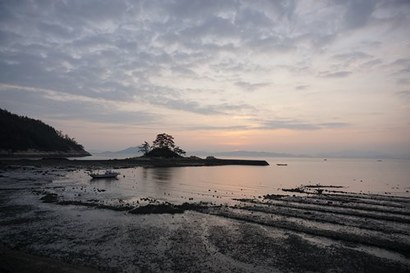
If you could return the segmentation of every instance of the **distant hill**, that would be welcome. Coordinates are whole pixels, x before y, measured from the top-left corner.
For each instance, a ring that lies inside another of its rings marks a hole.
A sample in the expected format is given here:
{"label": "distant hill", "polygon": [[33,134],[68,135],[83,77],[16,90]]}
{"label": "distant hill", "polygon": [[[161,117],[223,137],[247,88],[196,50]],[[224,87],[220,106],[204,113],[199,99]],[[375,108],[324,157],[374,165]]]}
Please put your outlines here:
{"label": "distant hill", "polygon": [[[215,152],[196,151],[192,152],[188,152],[189,155],[200,156],[206,156],[210,155],[214,156],[231,157],[309,157],[306,155],[296,155],[285,153],[264,152],[252,151],[235,151]],[[112,151],[96,152],[92,154],[98,156],[115,157],[121,158],[124,157],[130,157],[141,156],[142,154],[137,146],[133,147],[129,147],[125,149],[118,151]]]}
{"label": "distant hill", "polygon": [[41,121],[13,114],[0,108],[0,156],[4,157],[13,156],[46,157],[77,157],[91,155],[84,150],[83,146],[78,143],[73,139]]}
{"label": "distant hill", "polygon": [[93,155],[100,156],[116,158],[135,157],[141,155],[143,155],[142,154],[137,146],[133,147],[129,147],[125,149],[118,151],[111,151],[97,152],[93,153]]}
{"label": "distant hill", "polygon": [[213,153],[213,155],[218,156],[222,156],[241,157],[295,157],[300,155],[295,155],[287,153],[264,152],[254,151],[228,151],[226,152],[219,152]]}
{"label": "distant hill", "polygon": [[[410,159],[410,156],[406,155],[399,156],[395,157],[388,155],[375,152],[355,152],[351,151],[345,152],[323,153],[317,154],[298,154],[286,153],[272,152],[250,151],[223,151],[217,152],[195,151],[188,151],[187,153],[188,155],[204,157],[209,156],[221,157],[230,158],[253,158],[257,157],[266,158],[368,158],[372,159],[377,158],[377,159],[384,158],[393,158]],[[106,157],[111,158],[121,158],[141,156],[142,154],[137,147],[129,147],[125,149],[118,151],[113,151],[99,152],[93,153],[93,155]]]}
{"label": "distant hill", "polygon": [[192,151],[187,153],[190,155],[205,156],[226,157],[235,158],[256,157],[266,158],[277,157],[283,158],[286,157],[310,157],[309,155],[299,154],[281,153],[275,152],[271,152],[249,151],[245,151],[241,150],[243,151],[226,151],[214,152],[196,151]]}

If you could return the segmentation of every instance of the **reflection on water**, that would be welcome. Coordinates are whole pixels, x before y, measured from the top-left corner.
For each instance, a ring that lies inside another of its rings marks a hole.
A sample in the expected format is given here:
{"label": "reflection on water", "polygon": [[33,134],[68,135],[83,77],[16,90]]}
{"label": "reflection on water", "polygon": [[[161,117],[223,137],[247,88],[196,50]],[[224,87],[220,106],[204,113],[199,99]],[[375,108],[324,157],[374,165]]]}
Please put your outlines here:
{"label": "reflection on water", "polygon": [[[88,175],[83,172],[71,173],[64,179],[64,183],[77,183],[87,186],[106,189],[105,195],[124,198],[149,197],[173,201],[177,199],[182,202],[190,200],[199,201],[219,201],[226,202],[235,198],[250,198],[267,194],[285,194],[281,189],[315,184],[344,186],[343,191],[370,193],[392,194],[409,196],[410,185],[409,181],[410,173],[410,160],[385,160],[381,162],[376,160],[342,159],[306,159],[286,158],[288,159],[270,159],[270,166],[263,167],[257,166],[229,166],[207,167],[147,168],[140,167],[120,170],[121,174],[118,180],[105,180],[91,181]],[[285,163],[289,164],[285,167],[279,167],[275,163]]]}
{"label": "reflection on water", "polygon": [[179,168],[166,167],[154,168],[146,168],[142,167],[136,169],[142,172],[142,179],[141,183],[143,183],[146,190],[153,190],[156,196],[165,194],[171,190],[176,186],[174,181],[178,180]]}
{"label": "reflection on water", "polygon": [[90,185],[96,187],[102,187],[105,189],[110,189],[113,187],[118,187],[118,186],[114,184],[116,183],[120,180],[117,178],[101,178],[97,179],[90,179]]}
{"label": "reflection on water", "polygon": [[174,168],[162,167],[160,168],[143,168],[143,176],[145,180],[150,180],[156,182],[162,182],[166,181],[170,182],[173,180],[173,176],[177,173],[178,169],[179,168]]}

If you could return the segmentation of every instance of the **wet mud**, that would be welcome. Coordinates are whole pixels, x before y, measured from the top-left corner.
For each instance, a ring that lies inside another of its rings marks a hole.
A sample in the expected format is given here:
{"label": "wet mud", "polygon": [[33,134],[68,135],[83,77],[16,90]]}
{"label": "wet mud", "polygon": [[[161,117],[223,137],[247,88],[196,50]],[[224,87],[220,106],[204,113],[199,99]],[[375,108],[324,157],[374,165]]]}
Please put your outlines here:
{"label": "wet mud", "polygon": [[0,269],[9,270],[13,265],[5,263],[6,259],[19,261],[19,256],[30,257],[26,263],[44,261],[46,267],[58,263],[80,272],[91,270],[102,272],[410,272],[410,199],[405,197],[336,191],[340,187],[333,185],[306,188],[309,193],[292,192],[284,194],[272,194],[251,198],[232,198],[229,202],[219,201],[174,201],[146,196],[135,198],[124,198],[92,185],[57,185],[49,182],[72,170],[48,170],[36,168],[23,170],[18,169],[1,172],[0,183],[0,243],[7,251],[0,251]]}

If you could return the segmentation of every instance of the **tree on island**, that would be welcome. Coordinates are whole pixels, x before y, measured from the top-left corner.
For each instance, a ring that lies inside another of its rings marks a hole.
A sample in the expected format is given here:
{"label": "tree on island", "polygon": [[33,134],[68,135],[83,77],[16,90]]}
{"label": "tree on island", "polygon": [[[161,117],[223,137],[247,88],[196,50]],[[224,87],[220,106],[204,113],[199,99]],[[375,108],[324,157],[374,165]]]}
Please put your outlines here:
{"label": "tree on island", "polygon": [[144,141],[144,143],[142,145],[138,146],[138,151],[143,153],[145,155],[151,151],[151,146],[147,143],[149,142]]}
{"label": "tree on island", "polygon": [[146,141],[138,147],[139,151],[143,152],[145,157],[155,157],[174,158],[178,158],[183,156],[186,152],[179,147],[175,145],[174,139],[171,135],[164,133],[160,134],[159,133],[153,143],[151,147]]}
{"label": "tree on island", "polygon": [[156,138],[153,142],[153,148],[167,148],[171,150],[176,147],[175,146],[175,145],[173,136],[169,135],[165,133],[161,133],[163,134],[158,134]]}

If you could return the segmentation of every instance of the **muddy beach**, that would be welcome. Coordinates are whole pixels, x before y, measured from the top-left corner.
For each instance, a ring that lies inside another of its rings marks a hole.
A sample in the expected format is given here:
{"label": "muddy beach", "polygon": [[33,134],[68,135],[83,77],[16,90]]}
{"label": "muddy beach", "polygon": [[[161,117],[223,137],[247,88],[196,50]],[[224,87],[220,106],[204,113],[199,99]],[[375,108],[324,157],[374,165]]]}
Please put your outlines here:
{"label": "muddy beach", "polygon": [[[19,166],[3,167],[0,172],[0,272],[102,272],[410,272],[410,198],[403,196],[351,192],[336,185],[304,187],[307,192],[283,191],[259,195],[245,194],[245,188],[234,192],[224,192],[219,188],[210,187],[194,194],[184,190],[165,190],[164,184],[158,184],[160,194],[155,194],[150,186],[137,179],[135,183],[125,187],[126,179],[132,179],[132,169],[119,169],[125,176],[115,181],[92,181],[87,177],[86,169],[80,166]],[[167,177],[166,169],[160,171],[161,177]],[[134,186],[137,190],[131,193]]]}

